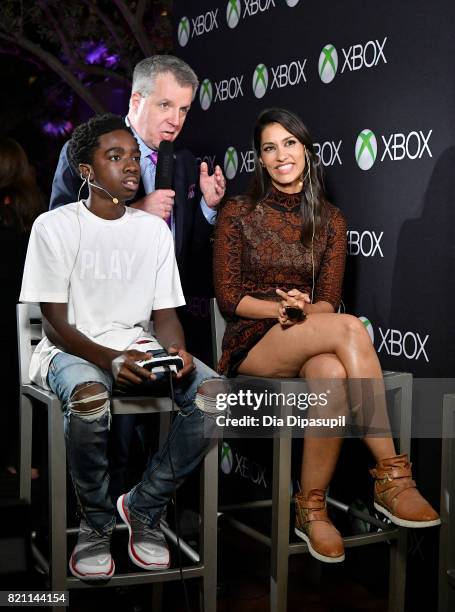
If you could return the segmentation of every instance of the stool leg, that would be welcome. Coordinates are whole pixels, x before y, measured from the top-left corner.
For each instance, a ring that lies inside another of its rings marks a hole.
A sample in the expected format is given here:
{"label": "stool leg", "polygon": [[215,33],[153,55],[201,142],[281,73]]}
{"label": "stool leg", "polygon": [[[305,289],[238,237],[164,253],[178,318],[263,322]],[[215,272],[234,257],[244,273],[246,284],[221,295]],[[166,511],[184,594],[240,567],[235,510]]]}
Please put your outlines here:
{"label": "stool leg", "polygon": [[67,573],[67,539],[66,530],[67,526],[66,517],[66,452],[63,425],[63,417],[60,402],[55,400],[50,402],[48,406],[48,461],[49,483],[49,512],[50,516],[49,533],[50,540],[49,547],[50,558],[49,562],[50,586],[52,590],[65,590]]}
{"label": "stool leg", "polygon": [[[407,530],[400,528],[398,538],[391,542],[389,572],[389,599],[388,608],[389,612],[400,612],[404,611],[405,599],[407,554]],[[394,412],[397,411],[399,420],[399,452],[410,454],[411,434],[412,398],[412,375],[404,373],[400,375],[400,382],[395,395]]]}
{"label": "stool leg", "polygon": [[407,551],[407,530],[400,527],[398,538],[391,542],[389,573],[389,595],[388,612],[403,612],[405,601],[406,573]]}
{"label": "stool leg", "polygon": [[19,442],[20,446],[19,469],[20,478],[19,485],[20,489],[19,494],[20,498],[30,503],[31,501],[31,467],[32,445],[32,403],[29,397],[21,393],[20,400],[20,431]]}
{"label": "stool leg", "polygon": [[272,502],[272,528],[271,561],[270,604],[270,612],[287,612],[287,595],[289,544],[290,487],[291,463],[291,438],[278,438],[273,439],[273,479]]}
{"label": "stool leg", "polygon": [[397,402],[400,412],[400,429],[399,427],[400,437],[399,441],[400,447],[399,452],[402,454],[406,453],[406,454],[410,455],[411,445],[411,435],[412,427],[411,423],[412,413],[412,375],[408,374],[403,374],[403,383],[397,394]]}
{"label": "stool leg", "polygon": [[455,569],[455,547],[454,540],[455,532],[453,524],[453,519],[450,514],[450,506],[455,504],[455,475],[454,471],[455,465],[455,442],[452,437],[455,433],[455,395],[445,395],[443,400],[442,449],[441,476],[441,501],[440,508],[441,524],[439,540],[439,597],[438,608],[439,612],[448,612],[455,609],[455,590],[448,580],[448,570]]}
{"label": "stool leg", "polygon": [[201,543],[202,561],[204,568],[202,583],[202,606],[203,612],[216,612],[217,604],[217,522],[218,500],[218,442],[214,440],[204,459],[201,471],[201,482],[200,486],[201,494],[200,510],[201,516],[200,539]]}
{"label": "stool leg", "polygon": [[163,582],[158,582],[153,584],[152,591],[152,604],[151,609],[154,612],[161,612],[162,608],[162,602]]}

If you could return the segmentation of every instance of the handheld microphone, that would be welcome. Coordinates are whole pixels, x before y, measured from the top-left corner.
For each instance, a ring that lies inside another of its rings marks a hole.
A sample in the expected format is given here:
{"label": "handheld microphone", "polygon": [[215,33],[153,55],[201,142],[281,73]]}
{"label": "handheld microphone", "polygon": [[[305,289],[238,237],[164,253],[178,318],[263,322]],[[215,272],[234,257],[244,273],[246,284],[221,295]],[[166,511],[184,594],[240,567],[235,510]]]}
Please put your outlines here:
{"label": "handheld microphone", "polygon": [[88,179],[87,180],[87,181],[89,185],[98,189],[100,189],[109,195],[109,196],[112,200],[113,204],[118,204],[119,202],[118,198],[109,193],[106,189],[92,182]]}
{"label": "handheld microphone", "polygon": [[158,156],[155,179],[155,189],[172,189],[173,169],[174,160],[173,147],[173,142],[164,140],[160,142],[158,153]]}

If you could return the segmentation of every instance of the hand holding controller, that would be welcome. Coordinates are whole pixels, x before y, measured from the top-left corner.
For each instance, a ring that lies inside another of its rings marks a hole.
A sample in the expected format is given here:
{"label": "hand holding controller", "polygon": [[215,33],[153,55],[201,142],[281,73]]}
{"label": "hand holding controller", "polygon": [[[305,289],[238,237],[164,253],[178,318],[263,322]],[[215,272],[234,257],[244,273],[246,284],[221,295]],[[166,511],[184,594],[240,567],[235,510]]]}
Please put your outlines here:
{"label": "hand holding controller", "polygon": [[136,364],[154,373],[162,372],[166,372],[168,367],[171,372],[176,373],[184,367],[184,361],[180,356],[176,355],[169,355],[162,357],[157,357],[136,362],[138,363]]}

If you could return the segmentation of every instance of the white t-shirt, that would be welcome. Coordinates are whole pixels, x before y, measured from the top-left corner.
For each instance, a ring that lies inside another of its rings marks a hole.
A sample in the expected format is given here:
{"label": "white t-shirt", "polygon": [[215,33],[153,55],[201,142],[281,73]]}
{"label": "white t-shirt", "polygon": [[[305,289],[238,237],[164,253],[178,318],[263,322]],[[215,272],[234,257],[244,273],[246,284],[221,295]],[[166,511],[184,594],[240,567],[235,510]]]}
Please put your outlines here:
{"label": "white t-shirt", "polygon": [[[125,350],[148,330],[152,311],[180,306],[185,303],[174,253],[174,243],[168,226],[161,218],[126,206],[124,216],[115,220],[105,220],[91,213],[82,202],[75,202],[40,215],[33,225],[27,253],[20,297],[20,302],[39,302],[68,303],[68,322],[95,343],[117,350]],[[59,350],[45,336],[34,351],[30,366],[30,379],[46,389],[49,363]]]}

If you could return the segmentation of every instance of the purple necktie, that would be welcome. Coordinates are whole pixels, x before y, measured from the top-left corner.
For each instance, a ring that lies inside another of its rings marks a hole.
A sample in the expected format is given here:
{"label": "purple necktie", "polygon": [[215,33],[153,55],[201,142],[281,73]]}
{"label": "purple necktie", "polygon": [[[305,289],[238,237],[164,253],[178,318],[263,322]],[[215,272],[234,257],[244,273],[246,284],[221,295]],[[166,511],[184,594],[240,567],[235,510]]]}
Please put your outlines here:
{"label": "purple necktie", "polygon": [[[152,151],[148,156],[155,167],[156,167],[158,158],[158,151],[154,150],[152,150]],[[171,230],[172,232],[172,212],[171,214],[166,220],[166,222]]]}
{"label": "purple necktie", "polygon": [[151,154],[148,155],[152,162],[155,166],[157,165],[158,155],[158,151],[156,150],[152,150]]}

